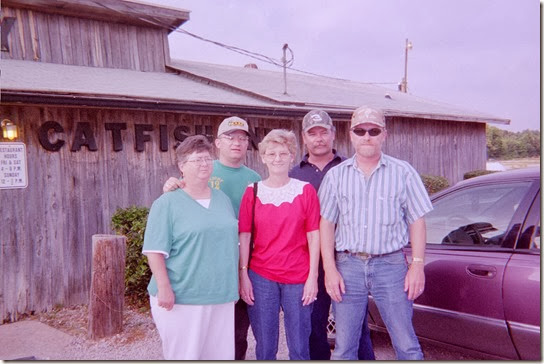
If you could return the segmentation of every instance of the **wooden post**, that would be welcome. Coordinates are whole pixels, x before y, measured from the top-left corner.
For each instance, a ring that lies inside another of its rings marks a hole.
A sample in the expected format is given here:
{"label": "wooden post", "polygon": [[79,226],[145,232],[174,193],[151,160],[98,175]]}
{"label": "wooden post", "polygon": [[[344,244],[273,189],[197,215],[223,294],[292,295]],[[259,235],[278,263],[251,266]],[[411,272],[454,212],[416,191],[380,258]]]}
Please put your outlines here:
{"label": "wooden post", "polygon": [[124,290],[126,237],[117,235],[92,235],[92,251],[93,257],[92,266],[91,289],[90,293],[88,334],[92,339],[110,336],[121,332],[123,324]]}

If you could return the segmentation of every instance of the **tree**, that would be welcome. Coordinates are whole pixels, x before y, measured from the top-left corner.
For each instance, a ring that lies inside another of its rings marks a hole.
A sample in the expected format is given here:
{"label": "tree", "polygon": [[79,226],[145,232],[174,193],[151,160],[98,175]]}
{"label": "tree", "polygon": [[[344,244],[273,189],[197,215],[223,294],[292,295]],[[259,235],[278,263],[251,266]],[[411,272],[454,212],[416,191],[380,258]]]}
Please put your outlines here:
{"label": "tree", "polygon": [[536,157],[540,156],[540,132],[535,130],[525,130],[521,132],[512,132],[504,130],[488,125],[486,129],[487,147],[488,158],[501,159],[523,158],[530,157]]}

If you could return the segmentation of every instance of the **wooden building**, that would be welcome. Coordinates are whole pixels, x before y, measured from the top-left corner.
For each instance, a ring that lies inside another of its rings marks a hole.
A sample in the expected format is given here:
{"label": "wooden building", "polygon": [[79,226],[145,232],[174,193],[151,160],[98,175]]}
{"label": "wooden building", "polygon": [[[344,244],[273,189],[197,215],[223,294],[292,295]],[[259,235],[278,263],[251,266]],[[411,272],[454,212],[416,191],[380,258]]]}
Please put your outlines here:
{"label": "wooden building", "polygon": [[[349,121],[352,110],[364,103],[382,108],[386,111],[389,134],[386,153],[410,161],[420,173],[445,176],[453,183],[461,179],[464,172],[485,168],[485,123],[509,123],[501,119],[426,100],[380,87],[343,80],[289,73],[287,94],[283,93],[283,73],[250,68],[215,65],[170,59],[167,35],[189,19],[190,12],[123,0],[2,0],[1,98],[0,119],[9,119],[17,125],[19,135],[14,142],[24,143],[28,182],[25,188],[3,187],[0,191],[0,268],[2,277],[0,289],[0,314],[3,322],[15,321],[21,313],[47,310],[58,304],[67,305],[88,302],[91,262],[91,235],[110,232],[111,216],[117,208],[135,205],[149,206],[160,195],[164,180],[178,174],[174,164],[173,145],[189,135],[202,134],[212,137],[222,119],[235,114],[249,120],[254,136],[247,162],[249,166],[264,174],[255,149],[256,144],[271,128],[293,129],[299,135],[302,116],[312,108],[323,108],[332,115],[338,130],[336,148],[344,155],[352,154],[348,136]],[[8,140],[0,139],[0,146],[9,146]]]}

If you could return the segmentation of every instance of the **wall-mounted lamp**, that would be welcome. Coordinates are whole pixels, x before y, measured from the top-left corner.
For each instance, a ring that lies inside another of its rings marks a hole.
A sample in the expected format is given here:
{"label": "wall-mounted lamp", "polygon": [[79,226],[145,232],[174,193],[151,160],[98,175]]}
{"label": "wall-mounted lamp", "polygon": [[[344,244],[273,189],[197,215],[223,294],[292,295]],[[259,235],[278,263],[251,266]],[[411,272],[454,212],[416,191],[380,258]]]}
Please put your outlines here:
{"label": "wall-mounted lamp", "polygon": [[17,126],[12,122],[8,119],[3,119],[0,124],[2,131],[3,138],[6,139],[12,140],[18,137],[18,135]]}

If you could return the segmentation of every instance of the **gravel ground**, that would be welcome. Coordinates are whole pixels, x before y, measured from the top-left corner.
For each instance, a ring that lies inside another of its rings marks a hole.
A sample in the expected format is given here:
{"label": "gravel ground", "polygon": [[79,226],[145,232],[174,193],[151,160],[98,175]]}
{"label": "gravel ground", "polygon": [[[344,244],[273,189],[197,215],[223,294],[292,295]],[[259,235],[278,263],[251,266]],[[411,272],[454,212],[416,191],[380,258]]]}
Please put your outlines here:
{"label": "gravel ground", "polygon": [[[140,360],[159,360],[163,359],[160,339],[149,311],[130,307],[125,307],[123,332],[108,338],[92,340],[87,337],[87,305],[80,305],[70,308],[59,308],[46,313],[31,316],[20,322],[10,324],[0,325],[0,359],[14,359],[33,356],[38,360],[125,360],[129,361]],[[489,359],[478,355],[465,353],[428,343],[422,342],[422,348],[426,360],[476,360]],[[372,339],[377,360],[394,360],[395,356],[388,334],[372,331]],[[282,324],[281,323],[279,348],[277,360],[288,360],[288,353]],[[250,329],[248,337],[248,348],[246,360],[255,360],[255,342]]]}
{"label": "gravel ground", "polygon": [[[63,342],[58,345],[59,349],[53,352],[44,352],[40,355],[36,355],[36,359],[59,360],[163,360],[161,341],[149,311],[130,307],[125,307],[124,314],[123,332],[107,338],[92,340],[87,337],[88,310],[86,305],[80,305],[69,308],[59,308],[46,313],[31,316],[26,320],[36,320],[69,335],[63,335],[59,337]],[[278,356],[278,360],[287,360],[288,356],[283,329],[283,325],[281,325],[280,339]],[[255,342],[251,330],[249,330],[246,360],[255,360]],[[31,340],[28,345],[32,345]]]}
{"label": "gravel ground", "polygon": [[149,311],[142,312],[136,308],[125,308],[124,313],[123,332],[111,337],[93,340],[87,338],[87,320],[88,314],[86,305],[81,305],[70,308],[60,309],[51,312],[38,315],[39,321],[66,333],[72,335],[73,339],[58,356],[50,358],[56,360],[163,360],[160,338],[154,324]]}

